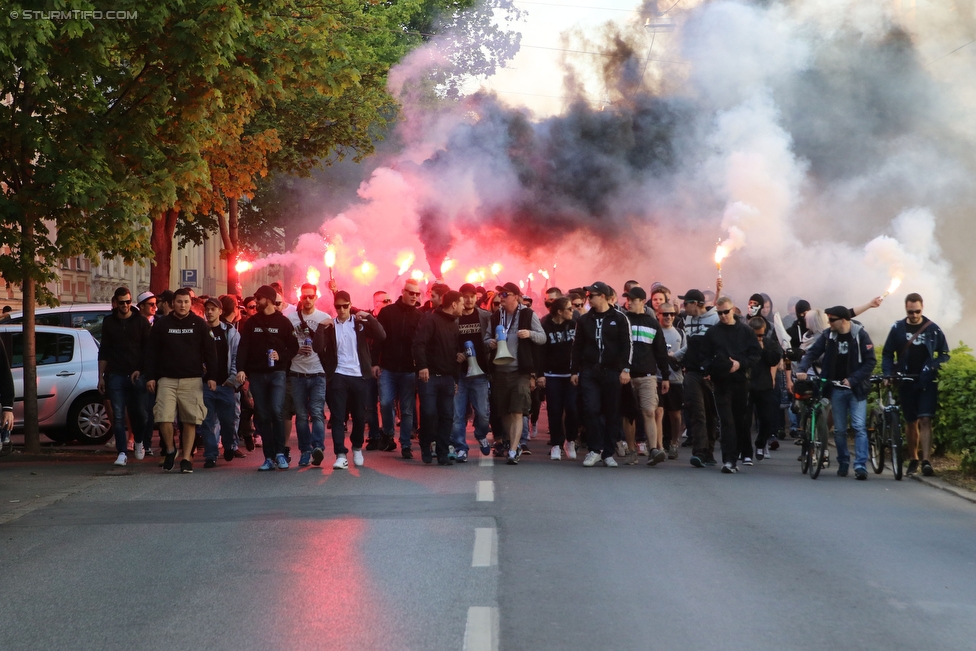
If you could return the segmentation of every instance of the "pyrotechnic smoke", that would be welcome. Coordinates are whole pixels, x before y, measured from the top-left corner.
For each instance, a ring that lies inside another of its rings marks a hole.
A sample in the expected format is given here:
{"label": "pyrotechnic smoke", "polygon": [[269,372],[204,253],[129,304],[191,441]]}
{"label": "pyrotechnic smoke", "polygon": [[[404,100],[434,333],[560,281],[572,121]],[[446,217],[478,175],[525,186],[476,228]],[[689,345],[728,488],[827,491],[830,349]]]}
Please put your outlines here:
{"label": "pyrotechnic smoke", "polygon": [[[471,270],[502,262],[502,281],[517,280],[559,259],[559,275],[552,281],[564,289],[600,278],[617,284],[626,277],[665,282],[676,294],[690,287],[708,288],[714,282],[713,250],[719,237],[738,249],[722,264],[726,291],[741,301],[757,290],[779,297],[799,295],[817,304],[860,304],[883,292],[896,272],[904,275],[904,283],[882,308],[863,316],[870,326],[882,326],[900,316],[903,294],[917,290],[925,297],[926,313],[947,328],[961,318],[957,278],[973,277],[971,221],[976,199],[976,96],[971,83],[976,46],[939,58],[974,36],[976,16],[962,15],[957,3],[927,4],[906,20],[886,3],[854,0],[796,0],[792,2],[687,2],[667,15],[678,26],[672,35],[648,34],[642,19],[658,13],[649,1],[638,23],[608,26],[580,46],[608,56],[564,61],[564,69],[539,72],[566,78],[566,94],[579,97],[559,115],[538,118],[485,92],[436,106],[403,92],[402,152],[360,187],[361,202],[323,225],[323,234],[341,236],[350,249],[365,249],[383,279],[397,277],[397,254],[408,249],[427,262],[433,278],[447,255],[459,262],[445,280],[456,287]],[[391,76],[391,90],[415,89],[431,60],[422,50],[408,57]],[[587,78],[598,77],[610,102],[601,108],[581,99]],[[965,309],[973,313],[973,284],[962,283]]]}

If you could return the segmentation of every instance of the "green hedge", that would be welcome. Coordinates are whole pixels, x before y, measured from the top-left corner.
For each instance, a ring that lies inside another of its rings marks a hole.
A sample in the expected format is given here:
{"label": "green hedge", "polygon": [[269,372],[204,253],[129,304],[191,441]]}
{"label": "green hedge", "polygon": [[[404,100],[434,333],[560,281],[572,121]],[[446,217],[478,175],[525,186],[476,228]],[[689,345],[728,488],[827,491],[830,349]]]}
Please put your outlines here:
{"label": "green hedge", "polygon": [[963,453],[962,470],[970,474],[976,474],[976,358],[969,347],[960,342],[960,346],[951,351],[951,359],[942,366],[939,376],[939,409],[933,431],[933,446],[936,451],[949,451]]}

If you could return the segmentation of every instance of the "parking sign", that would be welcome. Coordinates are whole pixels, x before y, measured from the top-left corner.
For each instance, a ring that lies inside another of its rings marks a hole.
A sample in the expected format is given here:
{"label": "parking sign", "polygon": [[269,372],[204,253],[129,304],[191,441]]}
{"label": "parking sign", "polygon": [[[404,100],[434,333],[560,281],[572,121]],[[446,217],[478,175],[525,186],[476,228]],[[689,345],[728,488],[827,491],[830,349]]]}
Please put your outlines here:
{"label": "parking sign", "polygon": [[184,287],[194,287],[198,286],[197,269],[183,269],[181,272],[181,285]]}

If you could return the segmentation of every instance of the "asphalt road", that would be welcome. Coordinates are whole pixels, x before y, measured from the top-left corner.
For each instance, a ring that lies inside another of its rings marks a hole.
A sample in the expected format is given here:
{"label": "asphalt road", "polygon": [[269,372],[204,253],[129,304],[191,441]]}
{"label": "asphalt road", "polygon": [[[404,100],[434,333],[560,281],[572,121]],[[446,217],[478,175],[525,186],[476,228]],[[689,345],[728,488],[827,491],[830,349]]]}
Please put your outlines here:
{"label": "asphalt road", "polygon": [[317,468],[257,473],[258,455],[191,475],[163,474],[153,461],[131,462],[124,474],[110,474],[112,454],[43,462],[3,460],[0,471],[0,649],[445,649],[863,649],[973,648],[976,635],[976,505],[912,481],[895,482],[889,473],[859,483],[826,470],[816,482],[800,474],[792,445],[734,476],[688,466],[686,455],[657,467],[583,468],[580,461],[551,462],[539,439],[519,466],[485,465],[475,451],[471,463],[446,468],[401,460],[398,454],[368,452],[364,468],[345,471]]}

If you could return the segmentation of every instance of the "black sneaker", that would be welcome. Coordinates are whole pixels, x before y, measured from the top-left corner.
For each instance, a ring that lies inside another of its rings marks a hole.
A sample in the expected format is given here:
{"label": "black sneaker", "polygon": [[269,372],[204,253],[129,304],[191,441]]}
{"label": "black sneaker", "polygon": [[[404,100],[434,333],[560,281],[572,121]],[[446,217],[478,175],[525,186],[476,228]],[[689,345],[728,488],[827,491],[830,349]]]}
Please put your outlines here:
{"label": "black sneaker", "polygon": [[529,455],[533,454],[532,453],[529,449],[528,445],[523,443],[520,447],[520,454]]}
{"label": "black sneaker", "polygon": [[165,454],[162,466],[165,471],[170,471],[173,469],[177,452],[174,450],[173,452]]}
{"label": "black sneaker", "polygon": [[443,458],[445,459],[438,459],[438,465],[443,466],[449,466],[454,465],[454,461],[448,458]]}
{"label": "black sneaker", "polygon": [[223,457],[225,461],[229,462],[233,460],[235,456],[235,451],[232,449],[225,449],[223,453]]}
{"label": "black sneaker", "polygon": [[916,474],[919,468],[919,461],[916,459],[912,459],[909,463],[906,473],[908,475],[912,475]]}
{"label": "black sneaker", "polygon": [[[425,454],[421,451],[421,456],[423,463],[428,464],[432,464],[433,462],[433,456],[430,454]],[[412,459],[412,455],[411,453],[411,457]]]}
{"label": "black sneaker", "polygon": [[[211,458],[206,458],[204,464],[204,469],[216,468],[216,460]],[[181,471],[183,466],[181,462]],[[189,471],[192,472],[192,469]]]}
{"label": "black sneaker", "polygon": [[324,451],[320,448],[316,448],[312,450],[311,457],[311,463],[316,466],[320,466],[324,458]]}
{"label": "black sneaker", "polygon": [[401,455],[403,459],[413,459],[413,454],[411,448],[402,448],[401,451]]}
{"label": "black sneaker", "polygon": [[509,454],[507,457],[507,465],[517,465],[519,460],[520,454],[516,453],[515,455]]}
{"label": "black sneaker", "polygon": [[375,451],[379,450],[380,446],[378,439],[370,439],[365,447],[366,451]]}
{"label": "black sneaker", "polygon": [[854,471],[856,480],[867,480],[867,472],[865,468],[857,467]]}
{"label": "black sneaker", "polygon": [[924,460],[921,462],[922,474],[928,477],[934,476],[934,470],[931,464],[928,460]]}
{"label": "black sneaker", "polygon": [[391,452],[397,450],[397,442],[391,437],[385,436],[381,438],[379,449],[382,451]]}
{"label": "black sneaker", "polygon": [[837,471],[837,475],[841,477],[845,477],[848,475],[848,471],[849,465],[846,463],[840,463]]}
{"label": "black sneaker", "polygon": [[180,469],[181,473],[193,473],[192,463],[191,461],[184,459],[180,463]]}
{"label": "black sneaker", "polygon": [[693,467],[700,468],[704,468],[704,462],[697,456],[692,456],[690,459],[690,463]]}

